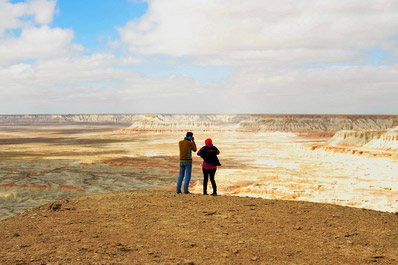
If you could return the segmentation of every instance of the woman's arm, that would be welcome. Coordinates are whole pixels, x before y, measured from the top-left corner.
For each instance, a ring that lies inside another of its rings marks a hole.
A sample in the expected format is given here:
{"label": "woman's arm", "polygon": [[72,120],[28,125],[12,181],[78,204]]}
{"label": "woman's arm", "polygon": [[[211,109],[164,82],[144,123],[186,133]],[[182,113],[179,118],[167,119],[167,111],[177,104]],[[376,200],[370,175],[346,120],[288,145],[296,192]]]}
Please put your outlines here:
{"label": "woman's arm", "polygon": [[201,148],[197,153],[198,156],[200,156],[200,154],[203,148]]}

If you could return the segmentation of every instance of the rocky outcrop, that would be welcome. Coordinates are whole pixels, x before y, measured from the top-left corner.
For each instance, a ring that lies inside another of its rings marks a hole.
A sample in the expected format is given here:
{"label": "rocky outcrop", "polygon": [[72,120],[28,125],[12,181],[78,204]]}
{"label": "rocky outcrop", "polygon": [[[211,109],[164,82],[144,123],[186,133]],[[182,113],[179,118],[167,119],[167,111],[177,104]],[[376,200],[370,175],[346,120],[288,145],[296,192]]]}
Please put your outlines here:
{"label": "rocky outcrop", "polygon": [[338,131],[328,142],[329,145],[334,146],[342,145],[351,146],[357,146],[374,149],[393,150],[398,150],[398,127],[390,130],[369,131],[371,130],[360,131],[348,130]]}
{"label": "rocky outcrop", "polygon": [[338,131],[328,142],[328,144],[334,146],[338,145],[359,146],[363,146],[370,142],[371,140],[380,138],[383,133],[384,135],[385,131],[363,131],[345,130],[341,130],[343,131]]}
{"label": "rocky outcrop", "polygon": [[212,120],[205,116],[197,115],[146,115],[139,120],[135,122],[127,129],[130,130],[172,130],[201,130],[218,129],[217,125],[213,124]]}
{"label": "rocky outcrop", "polygon": [[383,134],[378,138],[373,139],[366,144],[365,147],[372,148],[392,150],[398,150],[398,130],[389,130]]}

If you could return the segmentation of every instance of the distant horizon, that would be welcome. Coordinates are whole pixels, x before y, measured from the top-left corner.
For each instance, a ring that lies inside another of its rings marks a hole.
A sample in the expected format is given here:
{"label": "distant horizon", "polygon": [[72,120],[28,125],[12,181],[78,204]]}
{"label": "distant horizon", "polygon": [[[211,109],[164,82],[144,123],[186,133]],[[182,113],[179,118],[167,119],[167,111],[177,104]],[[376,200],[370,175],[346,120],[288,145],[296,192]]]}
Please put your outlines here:
{"label": "distant horizon", "polygon": [[19,114],[0,114],[0,116],[6,116],[39,115],[43,116],[56,115],[114,115],[255,115],[284,116],[398,116],[398,114],[365,114],[367,113],[359,114],[333,114],[311,113],[21,113]]}

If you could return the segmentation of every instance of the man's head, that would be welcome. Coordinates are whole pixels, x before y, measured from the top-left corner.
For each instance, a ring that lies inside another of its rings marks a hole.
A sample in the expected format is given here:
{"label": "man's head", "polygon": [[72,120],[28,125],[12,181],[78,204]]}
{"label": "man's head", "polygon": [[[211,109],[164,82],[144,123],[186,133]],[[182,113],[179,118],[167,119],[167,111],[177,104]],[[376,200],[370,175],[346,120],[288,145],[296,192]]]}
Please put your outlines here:
{"label": "man's head", "polygon": [[193,135],[193,133],[191,132],[187,132],[186,135],[186,137],[192,137]]}

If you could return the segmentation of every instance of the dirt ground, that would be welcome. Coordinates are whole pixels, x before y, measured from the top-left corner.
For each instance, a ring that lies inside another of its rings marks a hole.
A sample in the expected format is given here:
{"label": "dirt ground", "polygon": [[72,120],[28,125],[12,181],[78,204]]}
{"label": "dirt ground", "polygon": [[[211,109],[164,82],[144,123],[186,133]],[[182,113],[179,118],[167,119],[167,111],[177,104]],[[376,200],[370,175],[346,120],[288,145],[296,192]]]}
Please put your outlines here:
{"label": "dirt ground", "polygon": [[396,214],[324,204],[294,201],[283,201],[244,197],[220,196],[215,197],[196,194],[176,194],[171,191],[127,191],[102,194],[60,200],[20,214],[0,222],[0,264],[398,264],[398,218]]}

